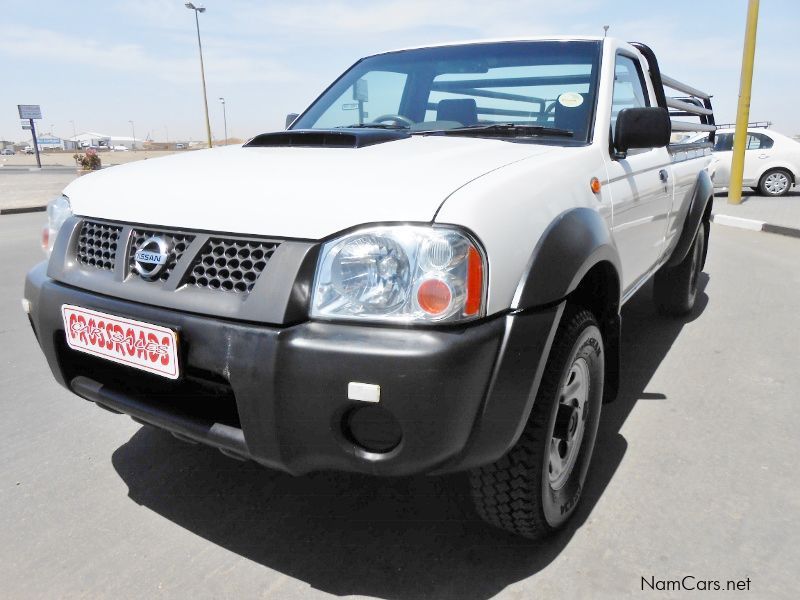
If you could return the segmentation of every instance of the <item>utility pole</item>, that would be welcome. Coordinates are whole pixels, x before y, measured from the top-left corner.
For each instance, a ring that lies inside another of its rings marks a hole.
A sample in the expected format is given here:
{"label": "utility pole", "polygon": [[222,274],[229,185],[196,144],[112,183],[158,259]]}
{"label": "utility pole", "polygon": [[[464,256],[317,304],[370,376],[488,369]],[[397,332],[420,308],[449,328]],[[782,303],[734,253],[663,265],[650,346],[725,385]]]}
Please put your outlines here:
{"label": "utility pole", "polygon": [[73,120],[68,121],[72,124],[73,134],[73,142],[74,150],[77,150],[77,137],[75,121]]}
{"label": "utility pole", "polygon": [[219,99],[222,104],[223,109],[224,125],[224,130],[225,140],[224,144],[227,145],[228,139],[227,123],[226,110],[226,102],[224,97],[220,97]]}
{"label": "utility pole", "polygon": [[745,152],[751,95],[759,6],[759,0],[749,0],[743,51],[739,94],[733,146],[733,154],[728,196],[728,202],[732,204],[740,204],[742,199],[742,189]]}
{"label": "utility pole", "polygon": [[131,120],[127,121],[131,124],[132,132],[132,136],[133,140],[132,145],[132,150],[135,151],[136,149],[136,138],[135,133],[134,122]]}
{"label": "utility pole", "polygon": [[205,116],[207,135],[208,147],[212,148],[212,140],[208,108],[206,86],[202,48],[199,25],[199,13],[205,12],[206,8],[200,5],[196,6],[191,2],[186,2],[185,6],[189,9],[193,10],[195,15],[198,45],[199,51],[201,71],[201,75]]}

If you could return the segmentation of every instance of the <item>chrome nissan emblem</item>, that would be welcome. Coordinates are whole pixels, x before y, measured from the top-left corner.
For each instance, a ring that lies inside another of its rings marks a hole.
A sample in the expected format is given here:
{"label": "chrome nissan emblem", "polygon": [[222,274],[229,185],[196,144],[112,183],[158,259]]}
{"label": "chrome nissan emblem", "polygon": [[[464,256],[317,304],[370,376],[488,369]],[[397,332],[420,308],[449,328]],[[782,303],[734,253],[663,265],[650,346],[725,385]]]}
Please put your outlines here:
{"label": "chrome nissan emblem", "polygon": [[170,248],[167,242],[163,239],[159,237],[149,237],[136,252],[134,256],[135,268],[139,275],[145,279],[151,280],[156,278],[166,268],[170,254]]}

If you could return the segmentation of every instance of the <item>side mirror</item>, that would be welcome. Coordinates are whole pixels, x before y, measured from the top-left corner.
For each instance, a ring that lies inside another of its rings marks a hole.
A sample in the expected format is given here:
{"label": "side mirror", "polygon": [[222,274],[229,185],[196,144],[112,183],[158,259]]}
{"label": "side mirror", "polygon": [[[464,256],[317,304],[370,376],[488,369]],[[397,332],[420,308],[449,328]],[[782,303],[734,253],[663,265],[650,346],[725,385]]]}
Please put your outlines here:
{"label": "side mirror", "polygon": [[285,128],[288,129],[292,123],[296,120],[299,115],[298,113],[289,113],[286,117],[285,124]]}
{"label": "side mirror", "polygon": [[615,150],[622,154],[626,153],[629,149],[663,147],[669,144],[671,133],[671,121],[667,109],[660,107],[625,108],[618,113],[613,141]]}

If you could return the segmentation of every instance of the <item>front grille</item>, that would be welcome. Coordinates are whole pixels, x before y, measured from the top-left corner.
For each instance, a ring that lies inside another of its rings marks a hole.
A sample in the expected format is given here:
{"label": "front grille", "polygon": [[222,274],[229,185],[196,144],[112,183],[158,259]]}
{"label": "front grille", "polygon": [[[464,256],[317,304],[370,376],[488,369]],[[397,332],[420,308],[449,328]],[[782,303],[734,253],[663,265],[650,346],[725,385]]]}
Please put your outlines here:
{"label": "front grille", "polygon": [[[160,284],[173,276],[178,284],[169,288],[175,290],[187,287],[205,292],[231,292],[231,296],[245,297],[251,290],[281,242],[248,238],[230,237],[201,232],[148,228],[88,220],[84,220],[80,225],[76,256],[80,264],[103,270],[113,271],[118,261],[126,266],[126,279],[139,279]],[[141,275],[136,267],[135,256],[152,237],[163,241],[169,250],[166,266],[156,275],[151,278]],[[183,265],[176,271],[180,260],[192,247],[191,251]]]}
{"label": "front grille", "polygon": [[274,242],[240,240],[216,238],[211,238],[206,243],[192,265],[186,283],[197,287],[241,293],[249,293],[272,255],[279,244]]}
{"label": "front grille", "polygon": [[118,226],[103,224],[91,221],[84,221],[81,226],[77,249],[77,259],[81,264],[95,267],[100,269],[111,270],[115,269],[118,240],[122,227]]}
{"label": "front grille", "polygon": [[140,276],[135,267],[135,255],[149,238],[156,237],[163,239],[167,244],[170,249],[170,253],[166,268],[154,279],[167,280],[178,261],[194,238],[194,235],[152,230],[134,229],[131,234],[131,242],[129,256],[129,264],[131,275]]}

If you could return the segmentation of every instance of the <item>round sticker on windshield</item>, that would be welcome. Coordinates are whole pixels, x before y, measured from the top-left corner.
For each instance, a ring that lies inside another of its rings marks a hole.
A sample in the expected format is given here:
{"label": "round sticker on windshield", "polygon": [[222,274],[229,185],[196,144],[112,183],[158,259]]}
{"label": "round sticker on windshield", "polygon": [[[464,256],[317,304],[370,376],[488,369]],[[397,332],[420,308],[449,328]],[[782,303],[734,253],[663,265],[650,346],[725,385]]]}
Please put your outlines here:
{"label": "round sticker on windshield", "polygon": [[570,108],[577,107],[581,105],[584,101],[583,97],[581,94],[574,92],[565,92],[558,97],[558,101],[562,106]]}

